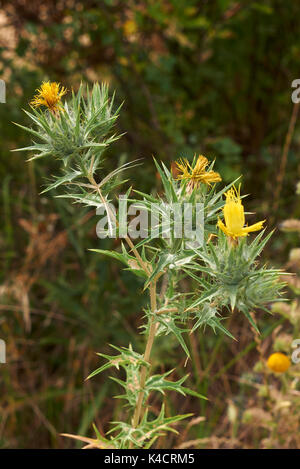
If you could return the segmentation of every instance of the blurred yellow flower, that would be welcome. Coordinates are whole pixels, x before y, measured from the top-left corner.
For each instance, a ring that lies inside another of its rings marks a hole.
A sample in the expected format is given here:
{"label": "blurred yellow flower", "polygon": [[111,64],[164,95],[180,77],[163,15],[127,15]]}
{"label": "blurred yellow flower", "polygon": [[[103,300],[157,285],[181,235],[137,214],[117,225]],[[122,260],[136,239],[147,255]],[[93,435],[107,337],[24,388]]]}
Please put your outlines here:
{"label": "blurred yellow flower", "polygon": [[129,62],[127,58],[125,57],[119,57],[118,62],[123,66],[128,66]]}
{"label": "blurred yellow flower", "polygon": [[222,179],[219,173],[211,170],[206,172],[206,168],[209,163],[207,158],[202,155],[199,155],[194,167],[191,165],[187,159],[182,159],[176,162],[177,167],[179,173],[177,177],[178,180],[185,180],[189,181],[188,187],[192,190],[194,187],[198,187],[200,183],[204,183],[208,185],[212,183],[220,182]]}
{"label": "blurred yellow flower", "polygon": [[43,82],[41,86],[37,91],[37,93],[34,97],[34,99],[30,102],[31,106],[36,107],[43,105],[47,107],[52,113],[55,113],[61,109],[62,109],[61,102],[61,98],[68,92],[64,87],[60,87],[60,84],[55,82],[47,82]]}
{"label": "blurred yellow flower", "polygon": [[274,372],[281,373],[285,372],[291,366],[291,362],[289,358],[284,354],[279,352],[277,352],[270,355],[267,361],[267,364],[268,368]]}
{"label": "blurred yellow flower", "polygon": [[245,223],[244,207],[241,202],[240,193],[240,188],[238,191],[234,186],[228,191],[226,193],[226,201],[225,205],[223,209],[225,221],[225,225],[219,218],[217,225],[226,235],[234,239],[241,237],[247,236],[249,232],[252,232],[260,230],[263,228],[263,224],[265,220],[261,221],[249,226],[244,227]]}
{"label": "blurred yellow flower", "polygon": [[138,28],[136,22],[133,20],[128,20],[123,24],[123,28],[125,36],[130,36],[136,33]]}

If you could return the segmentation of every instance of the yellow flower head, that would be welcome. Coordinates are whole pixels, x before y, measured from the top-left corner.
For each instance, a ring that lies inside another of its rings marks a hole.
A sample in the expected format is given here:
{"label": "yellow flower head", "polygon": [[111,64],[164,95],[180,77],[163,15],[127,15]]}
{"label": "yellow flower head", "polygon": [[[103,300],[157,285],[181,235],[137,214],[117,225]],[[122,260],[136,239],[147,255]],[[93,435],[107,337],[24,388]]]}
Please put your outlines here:
{"label": "yellow flower head", "polygon": [[244,208],[241,201],[240,194],[240,188],[238,191],[234,186],[228,191],[226,193],[226,202],[223,211],[224,212],[225,224],[220,220],[218,220],[217,226],[228,236],[234,239],[241,237],[247,236],[249,232],[260,231],[263,227],[264,220],[256,223],[250,226],[245,226],[245,221]]}
{"label": "yellow flower head", "polygon": [[267,361],[267,364],[268,368],[274,372],[281,373],[285,372],[291,365],[291,361],[285,354],[278,352],[270,355]]}
{"label": "yellow flower head", "polygon": [[176,164],[179,172],[177,179],[180,180],[187,180],[189,188],[192,189],[199,186],[200,183],[204,183],[208,185],[212,183],[220,182],[222,180],[219,173],[211,170],[206,172],[206,168],[209,163],[207,158],[202,155],[199,155],[197,160],[193,167],[186,159],[179,160]]}
{"label": "yellow flower head", "polygon": [[60,87],[60,84],[55,82],[47,82],[43,82],[41,86],[37,91],[37,93],[34,98],[30,103],[33,107],[37,107],[43,105],[47,107],[52,113],[56,113],[62,109],[61,102],[61,98],[68,92],[64,87]]}

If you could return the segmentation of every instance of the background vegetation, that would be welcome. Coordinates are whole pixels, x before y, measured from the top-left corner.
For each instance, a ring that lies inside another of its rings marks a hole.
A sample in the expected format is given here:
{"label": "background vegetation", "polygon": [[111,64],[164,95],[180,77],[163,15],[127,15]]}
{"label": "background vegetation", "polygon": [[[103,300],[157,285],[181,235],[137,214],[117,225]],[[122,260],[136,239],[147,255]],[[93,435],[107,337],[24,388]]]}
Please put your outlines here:
{"label": "background vegetation", "polygon": [[[87,375],[100,364],[94,352],[107,352],[109,343],[128,345],[131,340],[139,348],[137,332],[144,304],[137,292],[136,278],[121,270],[120,266],[86,250],[111,242],[97,239],[95,229],[97,219],[93,212],[49,196],[39,196],[45,178],[53,173],[55,163],[45,159],[37,165],[25,163],[24,153],[10,153],[11,149],[28,145],[28,136],[11,122],[28,123],[23,112],[42,80],[59,81],[69,89],[77,89],[81,82],[107,81],[116,94],[117,105],[124,101],[117,131],[126,133],[110,150],[106,160],[107,170],[119,163],[143,157],[143,165],[129,173],[133,186],[145,191],[161,185],[152,161],[152,154],[168,165],[176,158],[201,153],[216,161],[216,169],[227,183],[242,173],[244,192],[249,193],[247,208],[257,212],[256,219],[268,219],[268,229],[278,228],[265,253],[266,262],[298,271],[299,255],[295,249],[288,263],[289,250],[298,245],[298,234],[287,224],[285,234],[280,229],[284,220],[300,214],[299,198],[295,194],[300,171],[298,156],[300,135],[297,124],[298,106],[291,103],[292,81],[299,76],[300,55],[299,28],[300,4],[283,0],[249,1],[111,0],[9,1],[0,2],[0,77],[7,83],[7,104],[0,104],[1,252],[1,300],[0,311],[1,337],[7,341],[8,364],[1,365],[0,396],[0,447],[68,448],[77,444],[59,436],[59,432],[89,434],[92,421],[105,430],[121,404],[111,398],[117,385],[105,375],[83,382]],[[209,401],[174,396],[165,404],[183,412],[194,412],[195,418],[188,427],[184,426],[179,438],[160,440],[160,447],[187,445],[194,447],[299,447],[299,389],[299,368],[295,367],[282,379],[269,374],[263,365],[269,353],[276,349],[289,352],[292,338],[299,338],[300,316],[296,294],[300,291],[294,280],[293,289],[287,295],[295,300],[271,316],[259,311],[257,318],[262,333],[259,338],[237,312],[226,322],[237,341],[208,332],[204,338],[199,334],[188,337],[194,360],[185,366],[182,358],[182,375],[190,371],[194,389],[208,396]],[[153,364],[177,365],[182,352],[166,339],[156,350]]]}

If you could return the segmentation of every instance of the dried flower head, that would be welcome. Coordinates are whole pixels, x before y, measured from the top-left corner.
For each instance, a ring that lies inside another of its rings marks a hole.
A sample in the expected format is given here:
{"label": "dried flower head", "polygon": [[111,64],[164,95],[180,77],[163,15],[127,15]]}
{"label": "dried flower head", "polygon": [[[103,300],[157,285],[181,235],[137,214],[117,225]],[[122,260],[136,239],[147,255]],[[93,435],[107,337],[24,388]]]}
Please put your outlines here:
{"label": "dried flower head", "polygon": [[210,185],[213,183],[220,182],[222,179],[219,173],[211,170],[207,171],[206,169],[209,163],[208,159],[202,155],[199,155],[197,160],[195,164],[191,165],[187,159],[182,159],[176,162],[179,173],[176,179],[188,181],[188,188],[191,189],[198,187],[200,183],[204,183]]}

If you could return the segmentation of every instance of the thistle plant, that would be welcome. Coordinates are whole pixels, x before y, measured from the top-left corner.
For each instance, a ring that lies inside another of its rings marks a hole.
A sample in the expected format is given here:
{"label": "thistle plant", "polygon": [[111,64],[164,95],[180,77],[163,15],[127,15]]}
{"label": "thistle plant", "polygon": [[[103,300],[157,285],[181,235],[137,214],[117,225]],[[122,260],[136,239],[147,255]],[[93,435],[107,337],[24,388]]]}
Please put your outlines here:
{"label": "thistle plant", "polygon": [[[148,216],[154,216],[155,224],[147,236],[138,241],[132,239],[127,221],[123,237],[124,223],[120,224],[110,204],[118,186],[126,181],[120,181],[120,173],[140,163],[136,161],[118,167],[108,174],[104,174],[103,160],[106,149],[121,136],[112,133],[120,108],[115,110],[106,85],[95,84],[92,89],[80,86],[79,91],[62,103],[66,90],[57,84],[43,83],[32,103],[31,111],[25,111],[32,122],[32,127],[19,126],[33,137],[31,145],[20,150],[32,152],[31,159],[54,158],[59,162],[59,173],[43,192],[60,187],[64,191],[59,196],[90,207],[105,208],[110,232],[113,225],[122,241],[120,250],[93,249],[99,254],[118,259],[130,273],[144,283],[144,291],[149,297],[149,303],[144,312],[144,323],[141,329],[145,345],[144,350],[134,350],[131,344],[113,345],[111,355],[100,353],[101,366],[90,374],[89,379],[110,368],[123,369],[125,379],[112,377],[121,388],[120,399],[124,400],[127,407],[127,421],[115,421],[107,435],[102,435],[95,426],[96,439],[73,436],[96,448],[151,448],[160,436],[169,431],[177,432],[173,425],[192,414],[167,416],[164,404],[156,415],[149,403],[152,393],[158,393],[162,396],[169,391],[192,395],[199,399],[206,398],[185,386],[187,375],[177,380],[171,379],[172,370],[162,373],[151,365],[151,352],[159,337],[174,335],[187,359],[191,359],[185,336],[199,329],[203,335],[207,326],[220,333],[232,336],[222,323],[224,311],[241,311],[257,329],[252,313],[257,309],[268,310],[268,304],[278,300],[283,286],[279,281],[279,271],[260,264],[258,258],[271,234],[264,236],[263,221],[245,227],[245,216],[240,191],[235,188],[236,181],[220,189],[221,175],[213,169],[215,164],[202,155],[194,157],[192,162],[180,158],[175,175],[163,163],[154,162],[162,183],[162,192],[147,194],[129,187],[126,193],[127,200]],[[175,212],[186,219],[186,207],[190,208],[188,219],[189,229],[184,230],[176,222]],[[197,287],[188,292],[183,289],[183,279]],[[249,241],[248,234],[255,231],[261,232]]]}

